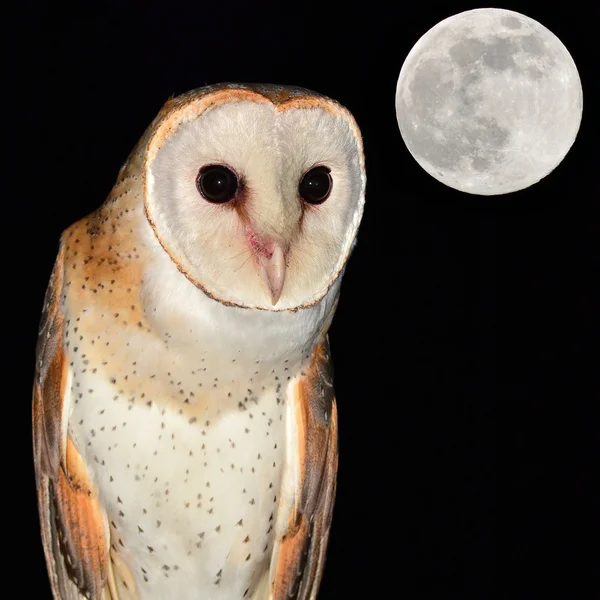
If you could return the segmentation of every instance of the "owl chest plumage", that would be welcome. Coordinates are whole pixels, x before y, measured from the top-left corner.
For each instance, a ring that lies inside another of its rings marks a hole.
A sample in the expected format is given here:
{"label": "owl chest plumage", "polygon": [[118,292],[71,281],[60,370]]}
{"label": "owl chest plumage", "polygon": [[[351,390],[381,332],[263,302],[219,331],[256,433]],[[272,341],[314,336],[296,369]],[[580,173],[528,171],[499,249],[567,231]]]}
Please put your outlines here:
{"label": "owl chest plumage", "polygon": [[[96,362],[84,357],[85,344],[80,347],[81,359],[75,359],[71,387],[73,398],[69,432],[92,472],[111,527],[112,553],[119,555],[130,567],[137,589],[153,598],[180,585],[190,589],[190,599],[202,591],[215,598],[243,596],[269,567],[286,443],[287,366],[236,365],[234,358],[228,358],[229,366],[205,353],[182,355],[168,349],[164,343],[147,340],[131,352],[120,352],[117,360]],[[128,344],[137,346],[134,335]]]}
{"label": "owl chest plumage", "polygon": [[152,255],[141,232],[134,243],[93,259],[98,264],[114,268],[85,275],[73,252],[74,240],[68,245],[72,260],[67,265],[63,308],[65,315],[65,348],[69,358],[68,433],[85,462],[107,516],[112,558],[129,575],[116,582],[124,598],[196,598],[201,594],[214,598],[254,598],[267,580],[280,501],[288,431],[294,416],[288,401],[288,385],[310,357],[316,327],[328,314],[320,307],[308,322],[303,314],[289,316],[292,326],[268,324],[269,315],[223,306],[192,286],[164,255]]}

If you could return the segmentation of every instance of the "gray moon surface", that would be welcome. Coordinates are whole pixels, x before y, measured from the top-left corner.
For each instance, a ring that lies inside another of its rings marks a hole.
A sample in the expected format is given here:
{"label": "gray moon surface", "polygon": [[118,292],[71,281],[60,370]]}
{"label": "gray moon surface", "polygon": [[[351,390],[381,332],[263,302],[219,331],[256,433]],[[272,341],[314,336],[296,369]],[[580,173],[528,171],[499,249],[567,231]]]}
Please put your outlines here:
{"label": "gray moon surface", "polygon": [[514,11],[487,8],[465,11],[441,21],[421,37],[411,50],[401,68],[396,91],[396,113],[401,135],[410,153],[425,171],[444,184],[467,193],[483,195],[505,194],[527,188],[549,174],[565,157],[575,140],[581,123],[583,100],[582,87],[576,66],[567,49],[553,33],[535,20]]}

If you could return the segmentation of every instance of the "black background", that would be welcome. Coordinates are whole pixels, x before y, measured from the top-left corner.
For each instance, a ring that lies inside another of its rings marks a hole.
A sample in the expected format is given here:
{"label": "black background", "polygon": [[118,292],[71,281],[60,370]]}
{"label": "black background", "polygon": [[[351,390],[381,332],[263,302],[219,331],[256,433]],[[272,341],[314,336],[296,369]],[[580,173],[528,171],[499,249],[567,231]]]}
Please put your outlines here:
{"label": "black background", "polygon": [[598,52],[593,3],[505,3],[502,8],[517,10],[541,22],[561,39],[577,63],[584,91],[584,112],[579,136],[566,158],[548,177],[524,191],[495,197],[465,195],[434,180],[412,159],[399,134],[394,107],[395,85],[403,60],[419,37],[440,20],[477,4],[386,3],[302,2],[284,3],[180,2],[70,5],[53,2],[24,4],[10,19],[8,110],[5,125],[16,134],[11,157],[17,185],[5,200],[4,242],[9,241],[5,265],[5,324],[11,332],[5,351],[10,393],[5,399],[9,445],[4,482],[9,508],[4,546],[14,560],[30,574],[19,577],[19,597],[50,598],[37,522],[30,439],[30,397],[38,319],[60,232],[102,203],[129,151],[169,96],[221,80],[297,84],[336,98],[353,112],[363,132],[367,162],[367,202],[357,248],[351,258],[331,334],[340,417],[340,464],[338,494],[321,598],[590,598],[599,595],[598,539],[598,406],[599,262],[598,239]]}

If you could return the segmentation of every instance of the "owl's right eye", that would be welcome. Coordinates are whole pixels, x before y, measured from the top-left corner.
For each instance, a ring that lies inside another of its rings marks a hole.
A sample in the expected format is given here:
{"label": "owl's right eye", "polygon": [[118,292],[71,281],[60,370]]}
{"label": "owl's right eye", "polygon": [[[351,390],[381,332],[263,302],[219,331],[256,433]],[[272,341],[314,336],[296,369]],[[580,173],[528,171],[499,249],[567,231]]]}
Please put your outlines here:
{"label": "owl's right eye", "polygon": [[236,175],[228,168],[222,165],[208,165],[200,169],[196,181],[196,187],[204,199],[212,203],[223,204],[233,199],[238,189],[238,181]]}

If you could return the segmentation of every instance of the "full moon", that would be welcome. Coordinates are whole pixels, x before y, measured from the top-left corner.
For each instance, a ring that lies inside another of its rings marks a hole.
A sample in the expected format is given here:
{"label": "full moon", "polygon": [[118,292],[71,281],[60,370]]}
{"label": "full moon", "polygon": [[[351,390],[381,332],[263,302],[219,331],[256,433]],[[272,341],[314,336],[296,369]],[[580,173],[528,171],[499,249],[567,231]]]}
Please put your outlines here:
{"label": "full moon", "polygon": [[581,84],[575,63],[566,48],[552,32],[531,18],[509,10],[485,8],[466,11],[442,20],[420,38],[409,53],[401,69],[396,90],[396,112],[401,135],[411,154],[426,172],[448,186],[467,193],[483,195],[505,194],[527,188],[549,174],[562,161],[574,142],[581,122],[583,99]]}

